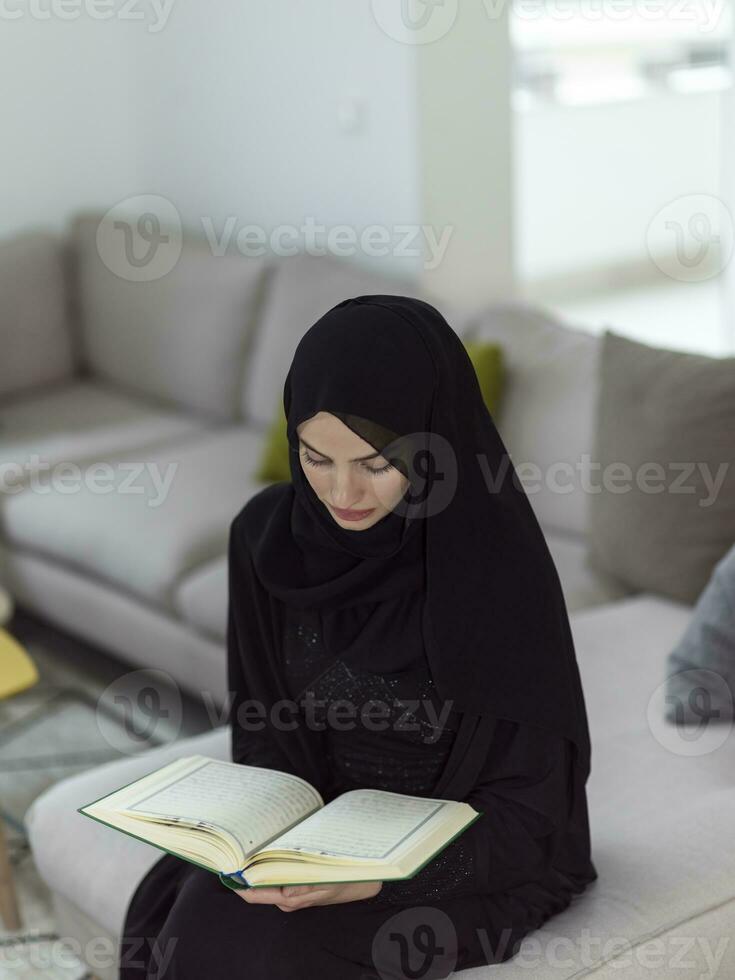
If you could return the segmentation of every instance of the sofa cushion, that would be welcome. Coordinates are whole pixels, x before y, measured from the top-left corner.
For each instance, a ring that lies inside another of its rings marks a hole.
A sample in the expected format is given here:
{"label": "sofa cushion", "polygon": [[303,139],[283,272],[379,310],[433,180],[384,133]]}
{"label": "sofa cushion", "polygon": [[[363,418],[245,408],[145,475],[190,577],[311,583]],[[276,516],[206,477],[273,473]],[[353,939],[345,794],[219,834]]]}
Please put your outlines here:
{"label": "sofa cushion", "polygon": [[178,585],[173,600],[174,608],[184,621],[189,623],[201,632],[223,641],[226,637],[228,590],[228,571],[227,556],[223,555],[191,571]]}
{"label": "sofa cushion", "polygon": [[586,541],[579,536],[547,531],[545,538],[560,579],[568,613],[617,600],[631,594],[634,590],[610,576],[589,566]]}
{"label": "sofa cushion", "polygon": [[594,457],[601,467],[594,480],[600,491],[590,494],[590,561],[594,566],[611,574],[633,587],[694,605],[717,564],[735,540],[735,357],[720,358],[653,347],[607,330],[604,334],[600,362],[600,389]]}
{"label": "sofa cushion", "polygon": [[[232,420],[239,417],[241,377],[262,294],[267,260],[233,253],[214,255],[206,239],[185,233],[180,256],[171,270],[150,281],[133,281],[125,276],[125,238],[109,219],[81,214],[73,223],[71,237],[76,249],[78,293],[84,355],[93,373],[127,387],[216,420]],[[141,240],[135,227],[131,246],[135,255],[144,255],[149,245]],[[120,254],[118,274],[108,267],[102,256],[115,268],[109,257]]]}
{"label": "sofa cushion", "polygon": [[0,352],[0,398],[72,377],[76,368],[76,358],[68,321],[68,299],[64,265],[63,242],[48,232],[28,232],[0,243]]}
{"label": "sofa cushion", "polygon": [[271,425],[282,403],[284,381],[300,337],[329,309],[348,297],[376,293],[418,295],[418,284],[367,271],[349,261],[328,255],[318,256],[303,252],[293,256],[278,258],[250,355],[245,366],[242,394],[243,418],[264,430]]}
{"label": "sofa cushion", "polygon": [[484,402],[493,418],[499,417],[501,411],[502,397],[504,385],[504,360],[502,347],[495,342],[466,340],[464,344],[474,368]]}
{"label": "sofa cushion", "polygon": [[112,476],[102,493],[82,470],[81,484],[73,494],[54,488],[48,493],[33,493],[27,489],[6,499],[4,510],[5,534],[11,544],[35,551],[136,595],[146,603],[171,609],[171,598],[178,582],[193,568],[226,552],[230,521],[258,488],[251,479],[260,450],[260,436],[242,426],[232,426],[146,450],[132,450],[111,458]]}
{"label": "sofa cushion", "polygon": [[218,727],[210,732],[181,739],[157,748],[154,755],[144,752],[71,776],[49,787],[31,804],[24,818],[38,872],[55,892],[67,898],[116,936],[120,934],[135,885],[153,864],[163,856],[163,852],[149,844],[118,832],[77,812],[77,808],[183,755],[199,753],[218,759],[230,760],[230,746],[226,727]]}
{"label": "sofa cushion", "polygon": [[27,392],[0,407],[0,493],[15,493],[34,474],[42,474],[58,464],[108,458],[111,454],[171,441],[204,432],[207,427],[201,420],[162,408],[159,404],[138,396],[133,397],[106,384],[90,380],[79,380],[47,386],[42,392]]}
{"label": "sofa cushion", "polygon": [[286,415],[282,403],[279,403],[276,415],[264,437],[264,444],[256,476],[257,480],[262,483],[277,482],[286,482],[291,480],[290,461],[291,450],[288,440]]}
{"label": "sofa cushion", "polygon": [[[568,907],[525,939],[519,955],[504,965],[461,971],[464,980],[490,980],[499,969],[506,980],[526,980],[530,975],[548,980],[563,980],[593,974],[603,980],[622,977],[664,977],[670,974],[646,969],[630,972],[625,964],[654,937],[675,936],[664,948],[671,958],[682,955],[682,937],[702,934],[709,910],[729,907],[735,898],[735,851],[729,845],[735,814],[735,798],[732,793],[732,753],[728,744],[696,758],[676,751],[676,742],[658,741],[648,724],[646,712],[651,693],[662,681],[667,653],[691,612],[686,606],[649,596],[637,596],[571,616],[571,623],[589,715],[592,744],[592,769],[588,789],[593,858],[600,877]],[[229,758],[229,731],[225,727],[96,768],[50,787],[33,803],[25,818],[35,859],[46,884],[115,935],[121,931],[127,907],[138,882],[163,853],[156,848],[83,817],[75,809],[180,756],[198,753],[215,758]],[[699,962],[700,950],[688,947],[687,959]],[[681,973],[686,978],[703,975],[702,968]],[[726,933],[732,934],[731,910]]]}
{"label": "sofa cushion", "polygon": [[713,721],[731,723],[734,717],[735,689],[735,544],[716,565],[711,578],[701,595],[683,635],[669,656],[666,718],[673,723],[679,719],[706,724]]}
{"label": "sofa cushion", "polygon": [[597,391],[597,363],[600,339],[585,331],[573,329],[543,310],[521,303],[493,304],[477,317],[471,333],[472,339],[493,340],[502,346],[505,368],[503,399],[497,427],[522,481],[537,518],[545,530],[585,534],[587,529],[588,504],[581,473],[585,460],[592,452]]}
{"label": "sofa cushion", "polygon": [[[588,712],[592,745],[592,766],[588,794],[593,851],[600,877],[589,894],[589,904],[583,897],[565,923],[549,924],[556,933],[571,925],[578,934],[587,925],[595,937],[621,936],[640,943],[671,928],[686,936],[696,935],[697,917],[735,898],[735,850],[729,844],[735,819],[735,795],[732,791],[732,737],[699,757],[688,754],[693,731],[660,723],[661,700],[665,692],[666,658],[691,615],[691,606],[643,594],[594,609],[583,610],[571,619]],[[611,976],[627,975],[624,970],[611,970]],[[629,976],[649,975],[646,969]]]}

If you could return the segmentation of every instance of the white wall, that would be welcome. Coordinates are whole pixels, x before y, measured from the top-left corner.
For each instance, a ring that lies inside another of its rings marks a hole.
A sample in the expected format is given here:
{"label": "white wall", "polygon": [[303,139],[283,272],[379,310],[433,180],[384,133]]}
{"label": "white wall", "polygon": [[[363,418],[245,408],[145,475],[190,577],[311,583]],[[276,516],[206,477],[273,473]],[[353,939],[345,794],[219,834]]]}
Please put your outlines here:
{"label": "white wall", "polygon": [[491,302],[508,300],[516,294],[513,197],[517,175],[513,159],[511,79],[512,55],[508,24],[508,5],[502,5],[491,19],[482,3],[459,4],[455,23],[441,38],[418,46],[417,61],[422,219],[447,241],[442,261],[424,273],[424,282],[436,294],[471,310]]}
{"label": "white wall", "polygon": [[[385,36],[371,15],[369,4],[325,0],[309,5],[286,0],[261,2],[176,0],[162,30],[149,30],[152,22],[96,21],[84,14],[74,22],[21,20],[0,24],[0,82],[20,95],[14,106],[3,98],[4,172],[0,233],[4,234],[39,220],[58,226],[79,207],[108,207],[127,196],[161,193],[175,204],[185,225],[198,226],[208,217],[219,232],[228,216],[236,218],[235,229],[249,223],[263,224],[267,232],[282,222],[299,225],[307,216],[326,226],[347,223],[359,231],[367,224],[395,225],[418,222],[417,148],[413,50]],[[362,123],[347,132],[338,122],[344,99],[354,93],[362,105]],[[395,259],[396,270],[416,271],[418,259]],[[371,265],[374,260],[357,254],[354,259]]]}
{"label": "white wall", "polygon": [[[39,21],[26,14],[17,19],[0,18],[0,161],[0,236],[34,225],[60,230],[71,211],[90,202],[113,202],[140,185],[141,154],[136,119],[140,109],[131,83],[134,73],[131,60],[139,25],[131,23],[95,21],[85,18],[68,22],[55,18]],[[20,9],[20,5],[7,3],[6,10]]]}
{"label": "white wall", "polygon": [[[175,201],[187,225],[210,215],[219,229],[228,216],[236,216],[238,226],[257,222],[268,230],[281,223],[300,224],[307,216],[330,227],[345,222],[359,230],[375,222],[389,226],[418,220],[416,136],[412,51],[383,35],[370,14],[369,4],[325,0],[312,4],[298,4],[290,0],[269,0],[259,3],[218,0],[217,6],[186,0],[175,7],[169,27],[158,36],[146,37],[138,49],[137,103],[143,108],[143,138],[147,149],[144,175],[148,186],[161,189]],[[340,128],[340,109],[354,94],[363,119],[353,131]],[[159,87],[160,97],[147,97]],[[370,258],[355,256],[369,265]]]}

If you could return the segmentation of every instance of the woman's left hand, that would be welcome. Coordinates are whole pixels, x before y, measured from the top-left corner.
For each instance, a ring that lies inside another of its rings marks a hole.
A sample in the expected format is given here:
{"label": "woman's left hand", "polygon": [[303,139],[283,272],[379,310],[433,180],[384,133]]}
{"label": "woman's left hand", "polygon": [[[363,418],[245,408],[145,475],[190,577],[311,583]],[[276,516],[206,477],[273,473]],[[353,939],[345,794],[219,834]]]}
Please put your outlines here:
{"label": "woman's left hand", "polygon": [[273,887],[253,888],[235,891],[243,900],[253,904],[276,904],[280,910],[288,912],[316,905],[329,905],[371,898],[378,894],[382,888],[382,881],[366,881],[341,884],[319,885],[308,885]]}

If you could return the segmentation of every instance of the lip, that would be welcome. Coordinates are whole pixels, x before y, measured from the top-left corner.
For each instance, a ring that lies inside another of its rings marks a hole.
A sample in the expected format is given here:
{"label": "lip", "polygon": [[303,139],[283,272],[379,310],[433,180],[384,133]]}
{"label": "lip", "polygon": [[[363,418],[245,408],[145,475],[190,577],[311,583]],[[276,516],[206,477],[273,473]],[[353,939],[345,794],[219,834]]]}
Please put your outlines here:
{"label": "lip", "polygon": [[372,513],[374,512],[375,508],[362,511],[345,510],[341,510],[331,505],[330,505],[337,516],[346,521],[359,521],[364,519]]}

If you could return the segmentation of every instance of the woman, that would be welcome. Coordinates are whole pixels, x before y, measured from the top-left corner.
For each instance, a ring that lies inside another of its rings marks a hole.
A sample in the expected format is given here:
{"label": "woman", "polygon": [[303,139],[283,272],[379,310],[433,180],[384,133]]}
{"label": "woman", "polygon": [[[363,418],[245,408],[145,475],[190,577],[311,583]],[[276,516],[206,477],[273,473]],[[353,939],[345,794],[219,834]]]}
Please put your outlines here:
{"label": "woman", "polygon": [[[166,854],[146,875],[131,900],[125,925],[120,977],[205,978],[321,978],[444,977],[471,966],[508,960],[524,936],[562,909],[598,875],[591,860],[585,785],[590,769],[590,748],[584,700],[562,590],[544,537],[486,406],[463,343],[437,310],[422,300],[375,294],[338,303],[308,330],[297,347],[283,390],[293,479],[266,487],[250,499],[231,523],[229,545],[228,674],[233,762],[290,770],[311,782],[327,802],[348,789],[364,786],[421,796],[468,801],[483,815],[410,880],[231,891],[212,874]],[[347,702],[350,725],[332,710]],[[384,725],[375,726],[375,702]]]}

